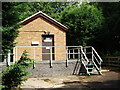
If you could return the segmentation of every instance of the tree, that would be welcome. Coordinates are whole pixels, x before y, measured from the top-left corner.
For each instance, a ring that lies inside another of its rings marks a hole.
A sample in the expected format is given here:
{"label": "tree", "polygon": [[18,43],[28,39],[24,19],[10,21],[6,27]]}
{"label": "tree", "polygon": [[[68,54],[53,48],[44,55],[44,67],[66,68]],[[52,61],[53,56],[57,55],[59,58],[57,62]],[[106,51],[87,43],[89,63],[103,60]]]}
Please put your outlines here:
{"label": "tree", "polygon": [[67,8],[62,12],[60,17],[59,20],[59,21],[71,29],[68,31],[67,40],[67,42],[68,40],[67,45],[86,45],[90,39],[94,38],[96,33],[99,32],[100,29],[102,25],[104,18],[101,10],[98,9],[92,5],[91,5],[84,3],[81,5],[74,5]]}
{"label": "tree", "polygon": [[18,9],[21,4],[22,6],[22,3],[17,3],[9,2],[5,2],[3,3],[2,4],[2,20],[3,18],[2,23],[2,52],[3,54],[7,54],[9,50],[12,50],[15,44],[14,41],[15,39],[18,35],[19,31],[17,29],[21,26],[19,25],[18,24],[19,20],[20,22],[19,16],[20,18],[19,13],[20,12],[16,10]]}
{"label": "tree", "polygon": [[11,65],[10,66],[5,68],[2,72],[1,75],[2,73],[2,85],[4,86],[3,90],[12,90],[12,88],[17,87],[17,86],[22,84],[23,82],[23,81],[27,80],[26,76],[30,74],[30,73],[26,71],[29,67],[30,68],[33,63],[31,61],[33,60],[27,57],[28,55],[26,51],[24,51],[19,61],[15,62],[15,64]]}
{"label": "tree", "polygon": [[12,50],[15,45],[15,42],[14,41],[16,37],[17,37],[19,33],[18,28],[20,28],[20,25],[18,23],[31,15],[32,15],[39,11],[42,11],[47,14],[54,18],[58,18],[56,17],[60,15],[55,15],[60,12],[66,7],[67,7],[68,3],[62,3],[46,2],[3,2],[2,5],[2,16],[3,14],[2,19],[3,19],[2,22],[2,34],[3,32],[2,37],[2,53],[7,54],[9,50]]}
{"label": "tree", "polygon": [[[94,5],[98,8],[101,8],[103,12],[104,18],[105,16],[104,22],[105,22],[103,27],[101,31],[92,42],[94,42],[94,46],[100,50],[102,52],[104,56],[107,55],[116,55],[114,56],[118,55],[119,57],[120,53],[120,29],[119,31],[120,25],[120,9],[119,11],[120,6],[120,2],[114,2],[116,3],[108,2],[110,3],[106,2],[108,3],[103,2],[105,3],[94,3],[97,5]],[[94,4],[93,2],[92,4]]]}

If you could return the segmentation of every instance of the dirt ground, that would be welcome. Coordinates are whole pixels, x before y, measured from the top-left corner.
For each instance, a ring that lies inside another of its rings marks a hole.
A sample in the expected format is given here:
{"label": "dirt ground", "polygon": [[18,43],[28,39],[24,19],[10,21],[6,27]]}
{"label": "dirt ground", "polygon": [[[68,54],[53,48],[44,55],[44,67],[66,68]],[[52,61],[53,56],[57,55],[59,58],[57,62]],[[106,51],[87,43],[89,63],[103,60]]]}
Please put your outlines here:
{"label": "dirt ground", "polygon": [[120,72],[110,71],[103,70],[102,75],[95,75],[87,76],[83,75],[85,76],[75,75],[63,75],[57,76],[41,77],[30,77],[26,82],[25,81],[21,87],[22,90],[39,90],[43,89],[45,90],[45,89],[49,90],[58,89],[66,89],[64,90],[68,89],[71,90],[76,89],[74,90],[78,89],[89,90],[87,89],[92,90],[101,90],[106,89],[110,88],[108,89],[120,90],[119,86],[120,84]]}

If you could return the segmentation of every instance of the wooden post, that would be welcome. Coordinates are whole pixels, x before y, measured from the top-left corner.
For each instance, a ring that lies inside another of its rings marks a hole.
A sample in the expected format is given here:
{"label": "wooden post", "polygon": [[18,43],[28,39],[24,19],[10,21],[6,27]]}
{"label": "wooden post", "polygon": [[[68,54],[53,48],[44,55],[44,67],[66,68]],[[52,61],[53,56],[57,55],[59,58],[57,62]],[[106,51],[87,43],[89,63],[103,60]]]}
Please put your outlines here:
{"label": "wooden post", "polygon": [[52,45],[50,48],[50,67],[51,69],[53,65],[52,64]]}

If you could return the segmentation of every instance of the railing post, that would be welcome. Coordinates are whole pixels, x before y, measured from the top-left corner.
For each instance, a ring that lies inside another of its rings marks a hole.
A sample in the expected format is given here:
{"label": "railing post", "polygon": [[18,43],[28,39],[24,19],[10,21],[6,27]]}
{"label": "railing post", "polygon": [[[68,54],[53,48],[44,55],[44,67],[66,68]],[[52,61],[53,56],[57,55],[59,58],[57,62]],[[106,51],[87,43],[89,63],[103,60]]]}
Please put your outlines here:
{"label": "railing post", "polygon": [[86,55],[86,49],[87,48],[83,47],[84,52]]}
{"label": "railing post", "polygon": [[94,59],[94,57],[93,54],[94,56],[93,51],[93,47],[91,47],[92,51],[92,62]]}
{"label": "railing post", "polygon": [[34,49],[34,55],[33,66],[33,70],[35,67],[35,61],[34,63],[35,57],[35,46]]}
{"label": "railing post", "polygon": [[78,49],[78,59],[80,59],[80,49]]}
{"label": "railing post", "polygon": [[6,65],[7,66],[8,66],[7,63],[7,57],[6,53],[4,57],[4,61]]}
{"label": "railing post", "polygon": [[16,59],[17,61],[18,53],[17,48],[19,47],[16,47],[16,53],[15,51],[16,55],[15,57]]}
{"label": "railing post", "polygon": [[68,67],[68,52],[69,54],[68,50],[69,52],[68,47],[66,47],[66,55],[67,53],[66,58],[66,67]]}
{"label": "railing post", "polygon": [[83,48],[81,46],[81,60],[83,60],[83,55],[82,50]]}
{"label": "railing post", "polygon": [[10,66],[10,51],[9,49],[7,61],[7,65]]}
{"label": "railing post", "polygon": [[52,45],[50,48],[50,67],[51,69],[53,65],[52,64]]}
{"label": "railing post", "polygon": [[68,50],[68,59],[70,59],[70,50]]}
{"label": "railing post", "polygon": [[75,59],[74,48],[73,50],[73,59]]}
{"label": "railing post", "polygon": [[15,46],[13,49],[13,63],[15,63]]}

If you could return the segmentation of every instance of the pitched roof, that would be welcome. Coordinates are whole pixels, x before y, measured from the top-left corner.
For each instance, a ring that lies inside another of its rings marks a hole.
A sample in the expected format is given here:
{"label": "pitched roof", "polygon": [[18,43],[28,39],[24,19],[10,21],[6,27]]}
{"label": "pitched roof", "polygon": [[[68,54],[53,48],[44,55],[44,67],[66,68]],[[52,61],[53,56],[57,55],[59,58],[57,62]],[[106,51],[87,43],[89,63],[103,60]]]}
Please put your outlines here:
{"label": "pitched roof", "polygon": [[65,31],[69,30],[68,29],[68,28],[59,22],[47,15],[41,11],[40,11],[36,13],[27,18],[20,22],[20,25],[24,25],[39,17],[41,17],[45,19],[51,23],[57,26]]}

